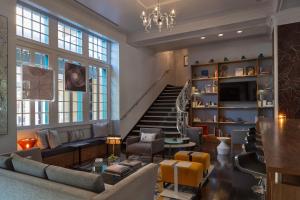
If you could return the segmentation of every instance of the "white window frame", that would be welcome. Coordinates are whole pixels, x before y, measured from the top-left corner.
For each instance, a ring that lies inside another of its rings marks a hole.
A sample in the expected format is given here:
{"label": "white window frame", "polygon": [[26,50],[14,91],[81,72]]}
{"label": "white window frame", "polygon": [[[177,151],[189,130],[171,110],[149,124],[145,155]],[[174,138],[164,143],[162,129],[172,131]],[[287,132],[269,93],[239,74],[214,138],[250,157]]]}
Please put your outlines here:
{"label": "white window frame", "polygon": [[[47,54],[49,57],[49,67],[54,71],[55,89],[55,100],[49,103],[49,125],[35,125],[34,101],[31,102],[31,126],[18,126],[17,128],[18,130],[38,128],[46,128],[68,126],[76,124],[85,124],[94,123],[100,120],[90,120],[89,115],[89,97],[88,90],[83,95],[83,122],[72,122],[72,101],[70,101],[71,109],[71,115],[70,122],[66,123],[59,123],[58,118],[58,90],[57,86],[58,82],[58,58],[64,58],[70,61],[78,61],[81,65],[86,67],[87,71],[87,79],[88,77],[88,67],[91,65],[106,68],[107,70],[107,119],[104,121],[109,121],[111,117],[110,92],[110,73],[111,67],[110,63],[111,46],[111,42],[107,40],[108,55],[107,56],[107,63],[89,57],[88,52],[88,35],[91,33],[78,27],[74,25],[73,27],[77,28],[82,31],[82,40],[83,38],[82,47],[82,54],[76,53],[59,48],[58,47],[58,22],[65,22],[50,15],[46,15],[49,17],[49,45],[45,44],[16,35],[17,41],[16,40],[17,47],[29,49],[38,52]],[[20,4],[26,7],[28,6],[23,3]],[[65,23],[68,25],[68,22]],[[32,8],[30,6],[27,7]],[[88,88],[88,81],[87,86]]]}

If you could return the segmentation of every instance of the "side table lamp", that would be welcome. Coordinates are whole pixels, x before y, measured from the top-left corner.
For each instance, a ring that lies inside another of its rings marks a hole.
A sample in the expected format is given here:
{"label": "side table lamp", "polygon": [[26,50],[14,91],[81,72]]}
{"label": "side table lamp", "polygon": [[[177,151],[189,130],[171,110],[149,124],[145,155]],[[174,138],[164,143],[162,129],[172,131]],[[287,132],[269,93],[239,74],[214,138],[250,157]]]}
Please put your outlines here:
{"label": "side table lamp", "polygon": [[113,162],[119,158],[116,156],[115,155],[115,145],[117,145],[121,144],[121,138],[119,137],[113,136],[109,136],[108,138],[107,136],[106,143],[109,145],[113,145],[113,150],[112,154],[108,157],[108,160]]}

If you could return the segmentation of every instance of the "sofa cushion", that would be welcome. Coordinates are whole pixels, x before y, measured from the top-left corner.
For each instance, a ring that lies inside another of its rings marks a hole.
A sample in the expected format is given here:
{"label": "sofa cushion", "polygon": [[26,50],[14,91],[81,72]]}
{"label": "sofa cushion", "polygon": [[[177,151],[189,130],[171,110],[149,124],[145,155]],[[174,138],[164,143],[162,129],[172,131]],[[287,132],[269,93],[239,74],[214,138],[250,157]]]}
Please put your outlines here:
{"label": "sofa cushion", "polygon": [[49,133],[47,134],[49,145],[51,149],[55,148],[61,145],[62,144],[58,133],[56,130],[49,130]]}
{"label": "sofa cushion", "polygon": [[0,156],[0,168],[11,170],[13,170],[12,159],[11,157],[7,156]]}
{"label": "sofa cushion", "polygon": [[82,140],[85,138],[83,130],[72,130],[74,131],[69,131],[69,142],[73,142],[77,141]]}
{"label": "sofa cushion", "polygon": [[106,122],[102,122],[104,123],[99,123],[93,124],[93,137],[107,137],[108,135],[108,123]]}
{"label": "sofa cushion", "polygon": [[87,190],[98,193],[100,193],[105,190],[105,188],[103,180],[101,175],[99,174],[94,174],[86,172],[72,170],[56,166],[52,166],[47,167],[46,172],[47,175],[49,180],[60,183],[68,185]]}
{"label": "sofa cushion", "polygon": [[45,171],[45,170],[48,166],[48,165],[43,163],[28,159],[22,157],[14,153],[12,155],[12,162],[14,170],[17,172],[33,176],[41,178],[47,178]]}
{"label": "sofa cushion", "polygon": [[47,129],[43,130],[37,130],[36,133],[37,142],[37,146],[42,149],[46,149],[49,148],[49,145],[47,137],[48,131]]}

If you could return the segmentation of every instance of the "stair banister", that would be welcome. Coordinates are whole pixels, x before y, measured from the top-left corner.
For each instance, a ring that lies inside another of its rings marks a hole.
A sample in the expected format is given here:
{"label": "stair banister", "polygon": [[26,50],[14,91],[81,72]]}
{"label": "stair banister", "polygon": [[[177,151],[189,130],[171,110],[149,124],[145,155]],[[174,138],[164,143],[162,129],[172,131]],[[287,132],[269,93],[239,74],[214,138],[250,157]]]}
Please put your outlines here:
{"label": "stair banister", "polygon": [[176,100],[177,119],[177,129],[179,133],[180,133],[182,137],[185,136],[186,136],[186,129],[188,125],[188,113],[186,110],[186,108],[190,100],[191,94],[191,82],[192,81],[188,80],[178,96]]}

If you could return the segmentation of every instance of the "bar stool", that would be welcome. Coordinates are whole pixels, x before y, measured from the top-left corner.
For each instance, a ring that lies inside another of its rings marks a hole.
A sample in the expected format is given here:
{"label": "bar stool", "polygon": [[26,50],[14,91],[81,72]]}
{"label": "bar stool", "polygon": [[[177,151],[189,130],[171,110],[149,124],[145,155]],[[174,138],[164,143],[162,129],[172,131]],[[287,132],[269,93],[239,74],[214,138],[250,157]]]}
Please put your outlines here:
{"label": "bar stool", "polygon": [[242,154],[235,156],[235,164],[238,169],[243,172],[249,174],[253,175],[255,178],[259,179],[259,181],[258,185],[252,187],[253,192],[260,194],[264,194],[265,190],[266,169],[266,165],[263,162],[262,163],[258,157],[256,152],[253,152],[249,153]]}

